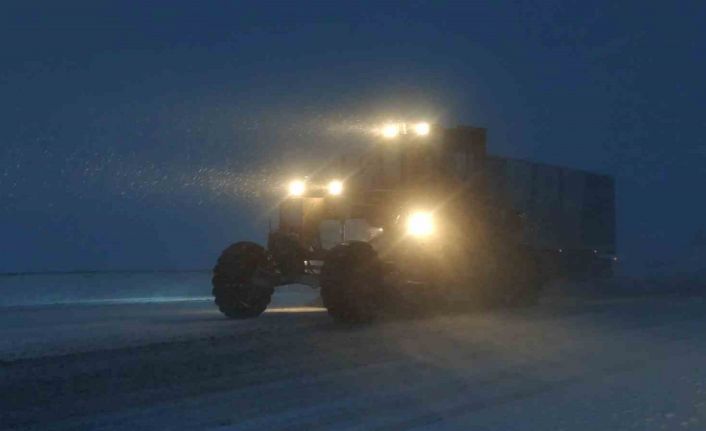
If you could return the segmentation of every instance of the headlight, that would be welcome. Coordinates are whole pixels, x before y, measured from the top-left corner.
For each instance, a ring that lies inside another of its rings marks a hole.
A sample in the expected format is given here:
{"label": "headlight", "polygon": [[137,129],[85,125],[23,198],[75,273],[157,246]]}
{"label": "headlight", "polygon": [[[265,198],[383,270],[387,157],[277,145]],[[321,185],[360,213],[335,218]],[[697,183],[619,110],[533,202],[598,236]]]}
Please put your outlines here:
{"label": "headlight", "polygon": [[382,136],[388,139],[391,139],[397,137],[400,133],[400,125],[398,124],[394,124],[390,123],[392,124],[387,124],[383,126],[381,130]]}
{"label": "headlight", "polygon": [[428,122],[413,123],[415,124],[407,123],[389,123],[384,125],[379,129],[379,133],[386,139],[392,139],[397,137],[400,135],[404,135],[413,134],[417,136],[426,136],[430,134],[431,126]]}
{"label": "headlight", "polygon": [[342,181],[338,180],[333,180],[328,183],[327,188],[329,195],[337,196],[342,194],[343,190],[343,185]]}
{"label": "headlight", "polygon": [[416,135],[421,136],[425,136],[429,134],[430,132],[430,124],[425,122],[421,122],[414,125],[413,129]]}
{"label": "headlight", "polygon": [[292,196],[298,197],[304,195],[304,194],[306,190],[306,184],[304,181],[300,180],[294,180],[289,183],[288,188],[289,195]]}
{"label": "headlight", "polygon": [[410,214],[407,220],[407,234],[417,237],[427,237],[434,233],[435,228],[432,214],[428,212],[415,212]]}

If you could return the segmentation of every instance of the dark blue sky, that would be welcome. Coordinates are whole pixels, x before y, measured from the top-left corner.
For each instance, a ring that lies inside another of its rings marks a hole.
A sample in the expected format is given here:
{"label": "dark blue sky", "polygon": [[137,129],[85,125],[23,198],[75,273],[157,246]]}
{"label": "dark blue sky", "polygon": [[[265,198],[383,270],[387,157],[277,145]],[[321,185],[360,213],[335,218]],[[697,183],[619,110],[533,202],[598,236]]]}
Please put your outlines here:
{"label": "dark blue sky", "polygon": [[706,7],[702,1],[664,1],[372,2],[200,2],[174,1],[2,2],[0,16],[0,271],[210,267],[218,252],[232,239],[262,239],[275,184],[308,156],[324,157],[361,140],[360,128],[391,115],[427,116],[446,125],[463,123],[489,128],[490,152],[614,174],[618,180],[619,250],[626,264],[638,269],[645,262],[669,259],[682,252],[697,229],[706,228],[706,142],[705,138]]}

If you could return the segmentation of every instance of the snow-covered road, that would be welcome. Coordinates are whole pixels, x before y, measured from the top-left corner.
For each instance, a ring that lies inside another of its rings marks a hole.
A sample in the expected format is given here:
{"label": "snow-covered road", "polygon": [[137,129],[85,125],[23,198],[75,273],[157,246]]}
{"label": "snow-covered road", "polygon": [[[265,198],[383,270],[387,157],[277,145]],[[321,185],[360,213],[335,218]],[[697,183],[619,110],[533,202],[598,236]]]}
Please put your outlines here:
{"label": "snow-covered road", "polygon": [[0,319],[0,427],[68,429],[236,429],[241,430],[398,429],[577,430],[620,429],[706,429],[706,299],[673,297],[548,303],[532,309],[385,321],[371,326],[345,327],[333,324],[323,310],[294,304],[293,297],[305,304],[308,300],[304,294],[288,297],[259,319],[248,321],[227,321],[206,301],[130,304],[95,304],[5,308]]}

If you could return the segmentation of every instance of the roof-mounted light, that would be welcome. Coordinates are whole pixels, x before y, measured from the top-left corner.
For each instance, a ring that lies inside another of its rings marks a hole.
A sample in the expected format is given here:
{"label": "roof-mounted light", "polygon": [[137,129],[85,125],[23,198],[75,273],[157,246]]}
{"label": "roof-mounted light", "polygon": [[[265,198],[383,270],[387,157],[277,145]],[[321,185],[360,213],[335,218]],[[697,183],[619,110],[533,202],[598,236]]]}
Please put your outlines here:
{"label": "roof-mounted light", "polygon": [[430,128],[431,130],[430,124],[426,122],[418,122],[420,123],[416,123],[413,127],[414,133],[419,136],[427,136],[430,132]]}
{"label": "roof-mounted light", "polygon": [[406,135],[410,134],[415,136],[424,137],[429,135],[431,131],[431,125],[427,122],[420,122],[416,123],[388,123],[382,126],[379,130],[381,136],[386,139],[394,139],[401,135]]}
{"label": "roof-mounted light", "polygon": [[341,195],[343,191],[343,182],[339,180],[333,180],[328,183],[327,187],[327,191],[329,195],[336,196]]}
{"label": "roof-mounted light", "polygon": [[388,139],[391,139],[397,137],[400,133],[401,129],[399,124],[391,123],[384,125],[381,130],[382,136]]}
{"label": "roof-mounted light", "polygon": [[305,181],[301,180],[294,180],[289,183],[288,188],[288,192],[290,196],[296,197],[300,197],[304,195],[306,191],[306,185]]}

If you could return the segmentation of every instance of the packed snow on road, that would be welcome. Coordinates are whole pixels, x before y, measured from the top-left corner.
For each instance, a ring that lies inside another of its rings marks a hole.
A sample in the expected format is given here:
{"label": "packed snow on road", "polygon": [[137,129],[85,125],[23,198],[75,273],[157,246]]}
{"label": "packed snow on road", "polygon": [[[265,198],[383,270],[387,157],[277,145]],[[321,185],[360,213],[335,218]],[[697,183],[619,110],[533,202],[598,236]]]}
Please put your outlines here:
{"label": "packed snow on road", "polygon": [[412,429],[594,430],[599,429],[704,429],[706,425],[706,339],[702,336],[706,321],[706,300],[700,295],[636,295],[563,298],[550,293],[537,308],[384,320],[371,325],[346,326],[334,323],[316,303],[316,292],[305,286],[280,291],[270,309],[257,320],[234,321],[224,318],[210,302],[201,299],[153,302],[10,305],[3,306],[0,342],[0,427],[7,429],[217,429],[221,430]]}

